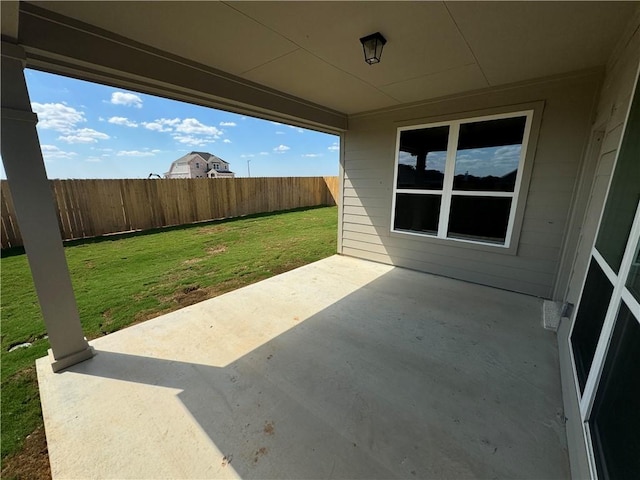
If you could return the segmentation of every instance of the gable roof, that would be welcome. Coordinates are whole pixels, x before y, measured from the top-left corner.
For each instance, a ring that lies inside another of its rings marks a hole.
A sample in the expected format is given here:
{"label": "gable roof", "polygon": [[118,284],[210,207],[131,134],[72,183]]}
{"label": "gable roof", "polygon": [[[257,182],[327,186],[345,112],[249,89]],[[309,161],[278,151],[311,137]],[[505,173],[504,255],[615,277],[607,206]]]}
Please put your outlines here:
{"label": "gable roof", "polygon": [[192,151],[189,155],[197,155],[204,159],[206,161],[207,161],[212,157],[214,157],[215,156],[207,152],[202,152]]}
{"label": "gable roof", "polygon": [[173,171],[175,167],[188,164],[197,157],[198,157],[205,161],[208,165],[213,162],[220,162],[228,166],[230,164],[225,161],[214,155],[207,152],[201,152],[193,151],[172,162],[170,167],[169,172]]}

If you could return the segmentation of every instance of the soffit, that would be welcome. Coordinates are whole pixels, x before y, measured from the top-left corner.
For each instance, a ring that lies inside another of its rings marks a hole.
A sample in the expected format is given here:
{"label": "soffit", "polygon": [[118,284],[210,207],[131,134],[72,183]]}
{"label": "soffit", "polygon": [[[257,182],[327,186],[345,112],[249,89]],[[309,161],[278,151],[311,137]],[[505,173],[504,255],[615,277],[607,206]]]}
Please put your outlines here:
{"label": "soffit", "polygon": [[[347,114],[467,92],[473,90],[604,65],[627,21],[638,6],[638,2],[48,2],[31,3],[136,41]],[[388,39],[381,64],[370,66],[364,63],[358,37],[381,31]]]}

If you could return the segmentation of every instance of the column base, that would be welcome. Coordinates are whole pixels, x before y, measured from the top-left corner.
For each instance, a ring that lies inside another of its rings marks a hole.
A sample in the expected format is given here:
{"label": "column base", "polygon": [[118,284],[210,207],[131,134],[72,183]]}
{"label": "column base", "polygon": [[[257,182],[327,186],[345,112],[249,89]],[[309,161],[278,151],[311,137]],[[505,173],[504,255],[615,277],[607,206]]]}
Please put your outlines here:
{"label": "column base", "polygon": [[85,349],[58,359],[55,359],[53,355],[52,349],[48,349],[48,355],[51,362],[51,366],[54,373],[56,373],[64,369],[81,362],[92,358],[95,354],[94,348],[88,345]]}

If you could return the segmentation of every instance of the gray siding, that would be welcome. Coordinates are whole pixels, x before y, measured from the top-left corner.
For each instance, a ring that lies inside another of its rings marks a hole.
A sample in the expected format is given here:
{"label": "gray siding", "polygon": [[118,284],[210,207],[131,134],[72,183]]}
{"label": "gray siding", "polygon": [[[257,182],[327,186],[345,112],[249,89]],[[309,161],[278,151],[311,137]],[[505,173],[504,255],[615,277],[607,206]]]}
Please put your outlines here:
{"label": "gray siding", "polygon": [[[553,292],[573,195],[585,146],[589,137],[596,95],[601,83],[601,72],[590,71],[563,78],[556,78],[525,85],[497,89],[467,96],[350,117],[350,127],[344,138],[344,190],[342,222],[342,253],[349,255],[544,297],[550,297]],[[463,119],[469,113],[515,105],[537,102],[544,101],[544,111],[540,128],[520,235],[515,254],[464,244],[390,232],[396,133],[397,126],[412,123],[425,123],[437,117],[457,115]]]}

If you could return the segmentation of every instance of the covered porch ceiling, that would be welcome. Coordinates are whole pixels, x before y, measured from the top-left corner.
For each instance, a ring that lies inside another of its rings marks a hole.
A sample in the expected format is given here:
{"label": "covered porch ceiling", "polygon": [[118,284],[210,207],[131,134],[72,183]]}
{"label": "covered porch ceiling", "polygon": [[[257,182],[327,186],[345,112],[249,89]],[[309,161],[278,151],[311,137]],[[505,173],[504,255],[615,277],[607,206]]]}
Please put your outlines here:
{"label": "covered porch ceiling", "polygon": [[[637,2],[139,2],[2,2],[2,36],[26,47],[28,66],[223,108],[265,116],[280,115],[288,121],[337,131],[347,129],[346,116],[359,113],[602,66],[604,66]],[[196,81],[186,69],[173,77],[149,60],[132,54],[134,50],[213,74],[217,82]],[[359,37],[379,31],[388,39],[380,64],[371,66],[364,63]],[[275,96],[279,101],[265,102],[266,97]],[[218,85],[222,79],[233,85]]]}

